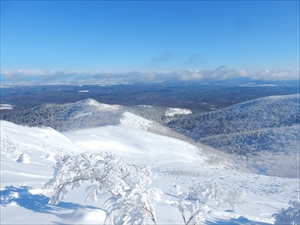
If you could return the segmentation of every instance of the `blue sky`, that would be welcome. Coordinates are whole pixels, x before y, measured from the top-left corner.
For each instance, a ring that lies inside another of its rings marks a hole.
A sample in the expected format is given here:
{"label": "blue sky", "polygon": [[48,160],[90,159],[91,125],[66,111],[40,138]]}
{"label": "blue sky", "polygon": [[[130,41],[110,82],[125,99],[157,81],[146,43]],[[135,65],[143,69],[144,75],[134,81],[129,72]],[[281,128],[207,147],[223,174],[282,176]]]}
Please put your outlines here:
{"label": "blue sky", "polygon": [[244,70],[251,71],[299,71],[299,1],[145,1],[35,1],[1,1],[1,74],[26,73],[38,74],[52,73],[59,71],[81,71],[81,73],[94,71],[115,73],[120,72],[143,71],[149,72],[162,71],[198,70],[213,71],[221,66],[238,71]]}

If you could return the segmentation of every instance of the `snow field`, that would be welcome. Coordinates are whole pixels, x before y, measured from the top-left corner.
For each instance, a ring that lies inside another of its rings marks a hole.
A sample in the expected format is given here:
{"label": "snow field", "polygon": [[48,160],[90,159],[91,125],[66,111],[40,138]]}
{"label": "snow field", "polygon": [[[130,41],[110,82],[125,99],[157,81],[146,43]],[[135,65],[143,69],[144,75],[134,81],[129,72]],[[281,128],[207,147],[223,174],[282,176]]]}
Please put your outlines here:
{"label": "snow field", "polygon": [[[225,192],[238,188],[246,192],[244,203],[237,209],[233,211],[229,205],[224,203],[223,207],[214,208],[210,206],[207,219],[201,224],[257,224],[262,225],[275,223],[272,215],[283,207],[288,207],[288,201],[296,198],[299,194],[299,180],[295,179],[266,176],[256,174],[244,173],[214,165],[207,164],[200,149],[183,141],[155,134],[142,130],[140,126],[130,126],[130,123],[124,123],[118,126],[110,126],[60,133],[50,128],[35,128],[19,126],[9,122],[1,121],[1,224],[30,224],[38,224],[42,222],[46,224],[103,224],[106,215],[102,205],[109,197],[108,193],[102,193],[97,203],[91,201],[85,202],[87,184],[71,191],[65,200],[61,201],[58,205],[48,205],[49,197],[42,189],[43,185],[53,176],[53,168],[57,155],[88,151],[92,152],[105,151],[115,154],[125,162],[151,166],[156,179],[152,181],[151,187],[160,188],[163,192],[161,201],[157,203],[156,208],[157,224],[183,224],[181,213],[172,205],[179,200],[174,193],[174,189],[185,191],[195,183],[199,182],[203,184],[213,180]],[[25,160],[18,160],[21,156]]]}

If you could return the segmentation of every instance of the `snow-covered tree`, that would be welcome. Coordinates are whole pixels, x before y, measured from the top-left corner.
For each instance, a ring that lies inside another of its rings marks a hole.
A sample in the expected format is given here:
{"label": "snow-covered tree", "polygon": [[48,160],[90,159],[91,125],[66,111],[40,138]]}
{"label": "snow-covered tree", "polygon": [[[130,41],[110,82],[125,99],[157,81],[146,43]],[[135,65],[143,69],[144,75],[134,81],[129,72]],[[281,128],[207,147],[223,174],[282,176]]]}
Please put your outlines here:
{"label": "snow-covered tree", "polygon": [[299,225],[300,223],[300,198],[298,198],[298,200],[289,202],[290,205],[291,206],[286,209],[283,209],[283,208],[277,213],[273,215],[275,217],[275,221],[274,225]]}
{"label": "snow-covered tree", "polygon": [[189,187],[189,192],[181,192],[179,187],[176,185],[172,187],[176,187],[175,194],[179,197],[179,201],[173,204],[180,212],[182,216],[185,225],[195,225],[202,221],[206,221],[207,213],[209,210],[208,201],[212,200],[213,207],[218,206],[222,203],[222,199],[223,193],[220,189],[218,185],[212,182],[210,182],[207,184],[195,183]]}
{"label": "snow-covered tree", "polygon": [[192,199],[196,199],[197,200],[203,204],[207,204],[208,201],[211,200],[211,203],[213,207],[219,206],[222,205],[225,195],[225,194],[217,184],[211,181],[205,184],[197,183],[195,183],[189,187],[188,197]]}
{"label": "snow-covered tree", "polygon": [[142,188],[149,184],[151,180],[150,176],[151,174],[149,168],[141,168],[136,165],[127,165],[120,160],[115,155],[106,153],[92,153],[84,152],[86,153],[65,155],[57,160],[55,168],[54,177],[49,182],[45,184],[44,189],[52,192],[50,203],[56,204],[61,200],[65,198],[68,192],[67,188],[69,187],[72,189],[78,187],[84,183],[93,183],[87,190],[89,192],[87,199],[91,198],[96,201],[98,200],[98,196],[103,190],[109,192],[114,196],[138,185],[138,186]]}
{"label": "snow-covered tree", "polygon": [[133,164],[125,164],[114,155],[106,153],[91,153],[86,152],[79,154],[74,154],[66,155],[58,159],[55,167],[54,177],[44,186],[44,190],[51,193],[49,204],[56,204],[67,196],[68,192],[68,188],[74,189],[84,183],[93,183],[87,188],[88,194],[86,200],[91,198],[96,202],[100,193],[107,191],[113,196],[107,200],[104,205],[107,209],[107,217],[105,222],[111,224],[131,224],[135,220],[134,224],[149,224],[149,220],[156,224],[155,213],[155,202],[160,201],[161,190],[147,187],[151,184],[151,173],[150,169],[146,167],[142,168]]}
{"label": "snow-covered tree", "polygon": [[244,203],[245,191],[240,189],[234,189],[230,191],[229,191],[226,196],[225,201],[226,202],[229,204],[232,209],[232,210],[236,210],[238,207]]}
{"label": "snow-covered tree", "polygon": [[113,224],[148,224],[152,223],[156,224],[155,207],[156,202],[160,201],[160,196],[162,193],[160,189],[152,188],[146,190],[142,190],[138,187],[136,188],[127,190],[124,194],[119,194],[108,199],[104,204],[104,206],[107,210],[107,217],[104,223]]}
{"label": "snow-covered tree", "polygon": [[179,201],[174,203],[173,206],[175,206],[180,212],[182,216],[185,225],[195,225],[199,223],[197,222],[205,221],[207,213],[209,209],[207,205],[202,203],[198,200],[194,200],[188,199],[188,195],[187,193],[183,193],[179,196]]}

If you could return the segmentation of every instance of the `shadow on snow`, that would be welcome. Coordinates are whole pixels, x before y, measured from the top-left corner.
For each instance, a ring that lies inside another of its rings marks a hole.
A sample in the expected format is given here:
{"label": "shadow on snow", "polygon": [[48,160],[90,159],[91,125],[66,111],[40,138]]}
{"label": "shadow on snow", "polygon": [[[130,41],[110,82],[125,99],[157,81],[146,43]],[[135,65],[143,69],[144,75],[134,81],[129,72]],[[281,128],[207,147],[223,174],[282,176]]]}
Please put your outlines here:
{"label": "shadow on snow", "polygon": [[61,202],[56,205],[52,205],[48,204],[49,198],[41,194],[33,194],[28,191],[33,188],[26,186],[17,187],[11,186],[6,186],[5,190],[0,190],[1,201],[1,205],[5,207],[8,205],[16,203],[18,205],[34,212],[50,214],[53,214],[59,217],[61,217],[60,215],[53,213],[55,212],[67,209],[71,209],[75,210],[76,209],[81,208],[100,209],[93,206],[84,206],[79,204],[75,204],[70,202]]}
{"label": "shadow on snow", "polygon": [[270,223],[261,222],[253,221],[250,220],[242,216],[238,218],[233,218],[229,220],[225,220],[211,221],[205,221],[205,224],[208,225],[270,225]]}

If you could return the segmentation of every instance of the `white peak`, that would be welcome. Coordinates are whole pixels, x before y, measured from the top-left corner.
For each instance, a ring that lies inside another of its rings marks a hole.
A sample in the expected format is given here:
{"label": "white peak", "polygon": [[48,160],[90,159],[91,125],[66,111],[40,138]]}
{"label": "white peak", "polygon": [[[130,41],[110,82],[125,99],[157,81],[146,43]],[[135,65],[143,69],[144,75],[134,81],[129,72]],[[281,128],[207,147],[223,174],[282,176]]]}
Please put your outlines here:
{"label": "white peak", "polygon": [[117,105],[112,105],[101,103],[100,103],[97,101],[93,99],[89,99],[91,98],[88,99],[84,102],[87,102],[85,103],[91,106],[96,106],[98,109],[103,110],[118,110],[121,108]]}
{"label": "white peak", "polygon": [[101,104],[97,101],[93,99],[89,98],[83,101],[85,102],[85,103],[89,105],[98,105]]}

